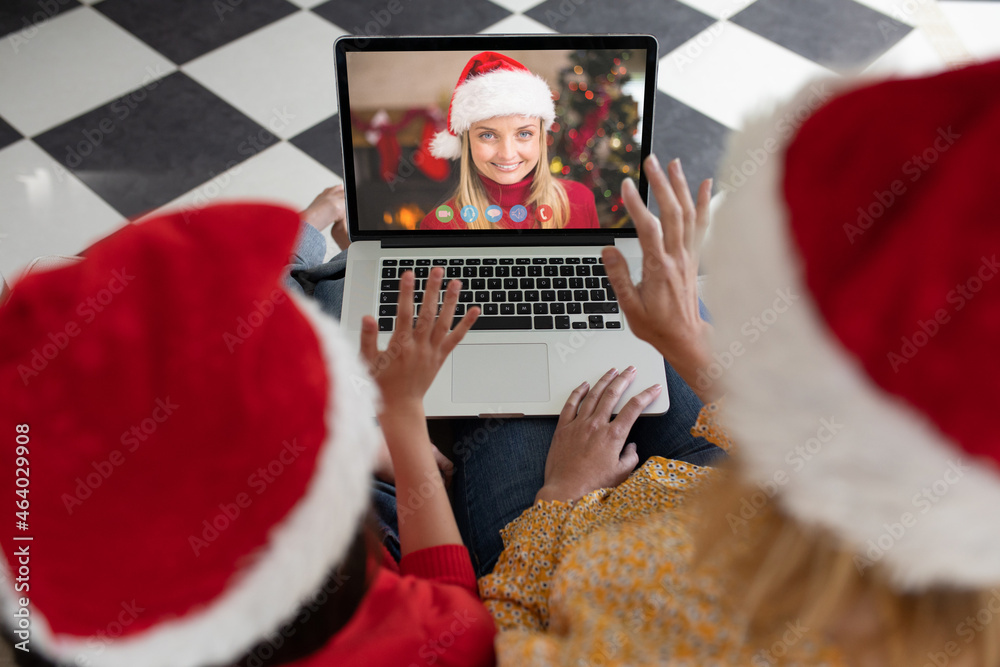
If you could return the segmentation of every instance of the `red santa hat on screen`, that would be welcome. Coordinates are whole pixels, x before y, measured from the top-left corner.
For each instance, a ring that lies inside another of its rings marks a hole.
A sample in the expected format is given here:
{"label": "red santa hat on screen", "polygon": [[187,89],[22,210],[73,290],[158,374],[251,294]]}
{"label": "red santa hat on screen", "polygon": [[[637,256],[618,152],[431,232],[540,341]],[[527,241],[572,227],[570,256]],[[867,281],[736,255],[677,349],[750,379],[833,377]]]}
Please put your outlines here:
{"label": "red santa hat on screen", "polygon": [[[173,214],[128,226],[94,246],[80,263],[23,278],[0,309],[0,431],[8,434],[1,450],[4,497],[15,499],[15,467],[30,467],[29,508],[21,542],[6,531],[0,538],[0,598],[5,626],[16,633],[23,613],[30,614],[30,649],[58,663],[135,667],[229,664],[291,619],[304,601],[313,597],[353,542],[370,497],[370,473],[378,439],[365,371],[335,323],[312,303],[284,289],[281,278],[301,224],[295,212],[270,205],[221,205],[185,215]],[[31,591],[13,588],[26,549]],[[25,461],[16,461],[15,433],[26,446]],[[21,597],[31,598],[28,612],[22,612]]]}
{"label": "red santa hat on screen", "polygon": [[555,120],[555,109],[551,91],[545,80],[531,72],[519,62],[502,54],[493,52],[484,52],[471,57],[459,78],[452,96],[449,108],[447,129],[438,132],[432,141],[430,151],[436,158],[457,159],[461,156],[461,137],[475,122],[499,116],[516,115],[540,117],[546,132]]}
{"label": "red santa hat on screen", "polygon": [[1000,505],[1000,353],[1000,219],[995,202],[996,148],[1000,141],[1000,61],[920,79],[887,81],[872,85],[815,83],[770,118],[754,120],[732,141],[717,180],[727,195],[715,218],[705,261],[711,279],[706,297],[714,315],[719,365],[709,370],[725,382],[727,423],[740,445],[749,479],[777,497],[785,511],[802,522],[824,528],[854,546],[859,570],[880,566],[900,590],[913,591],[935,586],[984,587],[1000,584],[1000,526],[993,510]]}

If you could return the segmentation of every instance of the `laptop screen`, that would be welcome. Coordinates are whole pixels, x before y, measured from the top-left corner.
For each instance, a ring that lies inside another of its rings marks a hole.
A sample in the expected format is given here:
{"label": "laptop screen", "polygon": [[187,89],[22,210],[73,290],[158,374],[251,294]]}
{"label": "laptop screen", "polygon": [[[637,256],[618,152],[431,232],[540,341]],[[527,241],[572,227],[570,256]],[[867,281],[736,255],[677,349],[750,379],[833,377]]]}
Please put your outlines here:
{"label": "laptop screen", "polygon": [[632,223],[621,201],[621,183],[630,177],[646,192],[639,165],[649,151],[656,70],[656,41],[650,36],[485,36],[458,38],[340,38],[336,47],[342,136],[352,239],[418,235],[448,236],[478,231],[504,235],[594,234],[634,235]]}

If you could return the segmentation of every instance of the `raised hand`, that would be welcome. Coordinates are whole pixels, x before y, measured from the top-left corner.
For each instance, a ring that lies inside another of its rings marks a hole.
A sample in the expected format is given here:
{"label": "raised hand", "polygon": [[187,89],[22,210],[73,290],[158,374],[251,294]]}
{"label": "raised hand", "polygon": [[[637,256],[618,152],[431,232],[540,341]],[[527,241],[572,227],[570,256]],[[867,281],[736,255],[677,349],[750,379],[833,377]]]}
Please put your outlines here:
{"label": "raised hand", "polygon": [[711,399],[712,391],[697,387],[697,370],[708,364],[710,354],[707,339],[711,326],[700,317],[697,288],[699,249],[708,224],[712,180],[706,179],[699,188],[697,204],[692,200],[679,159],[669,163],[666,174],[654,155],[645,160],[646,175],[661,212],[661,219],[654,216],[643,203],[635,186],[629,178],[623,183],[622,194],[625,205],[635,225],[643,255],[641,282],[633,283],[625,260],[620,251],[612,247],[605,248],[602,254],[609,279],[630,327],[637,336],[653,345],[690,386],[705,400]]}
{"label": "raised hand", "polygon": [[407,406],[414,403],[422,405],[422,400],[444,361],[465,335],[479,315],[479,308],[471,308],[452,331],[451,327],[461,286],[459,281],[449,282],[439,314],[437,306],[444,270],[435,266],[430,273],[423,300],[424,304],[414,326],[414,275],[412,271],[405,272],[400,280],[400,291],[395,330],[386,349],[381,351],[377,347],[378,326],[374,318],[368,315],[362,320],[361,353],[369,364],[371,372],[381,391],[385,408]]}

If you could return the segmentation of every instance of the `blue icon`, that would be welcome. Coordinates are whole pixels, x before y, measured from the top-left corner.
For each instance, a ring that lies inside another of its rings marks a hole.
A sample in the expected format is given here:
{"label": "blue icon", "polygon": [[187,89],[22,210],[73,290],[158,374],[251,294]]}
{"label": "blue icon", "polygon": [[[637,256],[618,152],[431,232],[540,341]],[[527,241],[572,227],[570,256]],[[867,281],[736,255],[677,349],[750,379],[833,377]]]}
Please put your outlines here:
{"label": "blue icon", "polygon": [[488,221],[492,223],[498,222],[502,218],[503,212],[499,206],[495,205],[491,205],[486,208],[485,212],[485,216]]}
{"label": "blue icon", "polygon": [[462,208],[460,213],[461,217],[466,223],[470,223],[475,221],[478,217],[478,211],[476,207],[471,205],[467,205]]}
{"label": "blue icon", "polygon": [[510,216],[511,220],[518,223],[522,222],[526,219],[528,214],[527,210],[524,206],[520,205],[514,205],[510,210]]}

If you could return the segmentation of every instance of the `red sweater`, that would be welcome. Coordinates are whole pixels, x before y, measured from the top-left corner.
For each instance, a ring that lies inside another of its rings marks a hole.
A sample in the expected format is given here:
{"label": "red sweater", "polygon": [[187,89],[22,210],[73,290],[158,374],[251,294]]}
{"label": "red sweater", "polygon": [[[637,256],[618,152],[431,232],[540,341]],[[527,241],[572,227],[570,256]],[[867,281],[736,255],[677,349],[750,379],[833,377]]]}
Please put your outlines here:
{"label": "red sweater", "polygon": [[[539,229],[542,228],[535,215],[535,206],[526,206],[528,214],[525,220],[519,223],[511,220],[509,213],[512,206],[519,204],[524,205],[529,198],[534,172],[521,181],[513,184],[500,184],[480,174],[478,175],[486,190],[491,202],[500,206],[503,211],[502,218],[494,225],[501,229]],[[577,182],[557,179],[566,192],[570,207],[569,217],[565,228],[598,228],[599,224],[593,192],[585,186]],[[454,211],[454,218],[449,222],[442,222],[437,219],[433,210],[420,222],[419,230],[465,230],[466,225],[459,215],[460,211],[456,207],[455,200],[451,199],[447,203]],[[484,216],[485,211],[479,211],[480,216]]]}
{"label": "red sweater", "polygon": [[495,630],[491,616],[479,600],[476,581],[467,550],[460,545],[447,545],[422,550],[403,556],[398,568],[388,553],[373,577],[370,588],[349,622],[322,650],[294,663],[296,667],[367,667],[423,665],[477,667],[495,664],[493,641]]}

